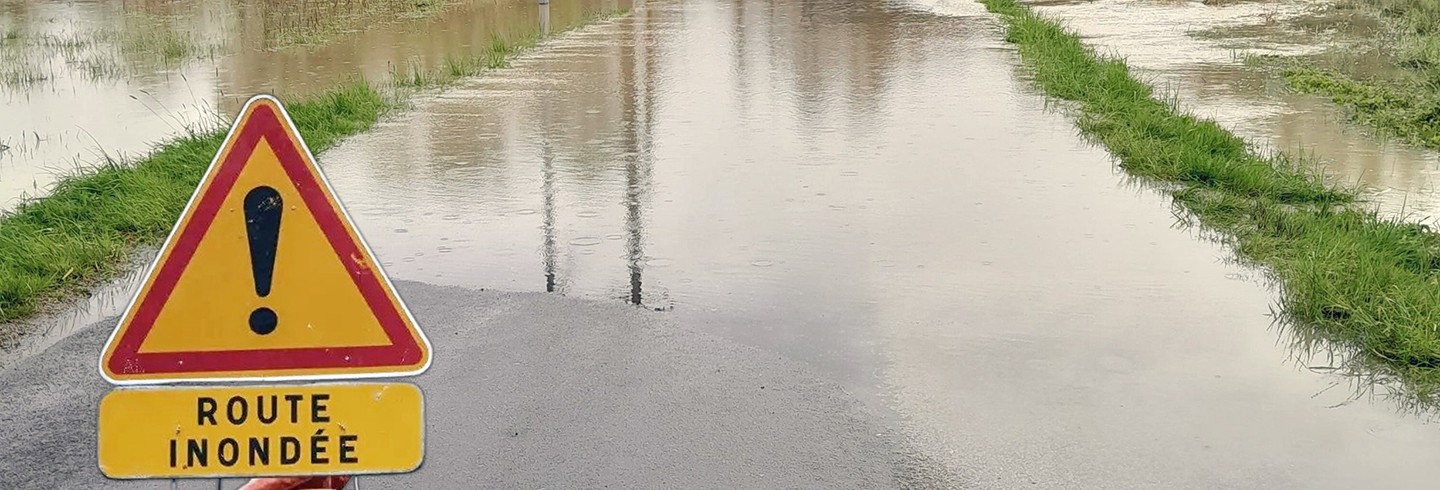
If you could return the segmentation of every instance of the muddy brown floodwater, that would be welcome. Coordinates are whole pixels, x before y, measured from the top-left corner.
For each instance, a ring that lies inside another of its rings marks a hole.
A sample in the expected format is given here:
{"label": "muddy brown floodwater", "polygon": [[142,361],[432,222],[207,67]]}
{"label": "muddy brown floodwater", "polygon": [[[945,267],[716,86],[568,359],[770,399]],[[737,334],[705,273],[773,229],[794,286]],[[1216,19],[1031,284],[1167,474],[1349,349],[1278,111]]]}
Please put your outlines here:
{"label": "muddy brown floodwater", "polygon": [[[1316,156],[1336,182],[1368,188],[1374,205],[1386,213],[1427,220],[1440,213],[1440,154],[1376,137],[1370,129],[1350,123],[1343,112],[1323,97],[1293,94],[1278,77],[1244,65],[1243,54],[1304,55],[1324,61],[1357,49],[1350,46],[1360,34],[1336,28],[1351,23],[1331,21],[1328,27],[1319,8],[1332,3],[1327,0],[1278,0],[1223,2],[1213,6],[1196,1],[1122,0],[1033,2],[1040,12],[1061,20],[1103,51],[1119,55],[1154,85],[1174,92],[1184,107],[1216,121],[1249,140],[1271,148]],[[1373,65],[1377,57],[1361,44],[1358,62]],[[1384,70],[1384,66],[1361,66],[1361,70]]]}
{"label": "muddy brown floodwater", "polygon": [[[535,0],[460,0],[421,2],[370,0],[307,3],[301,10],[280,2],[257,0],[100,1],[95,2],[0,0],[0,146],[0,199],[0,211],[11,208],[25,197],[44,196],[56,178],[113,158],[141,157],[150,147],[193,128],[212,128],[220,113],[228,120],[244,101],[258,92],[303,97],[361,77],[381,84],[395,71],[438,68],[447,56],[470,56],[482,54],[495,35],[510,36],[537,31],[541,19]],[[629,0],[568,0],[550,5],[550,23],[563,26],[603,10],[623,7]],[[429,10],[403,6],[430,3]]]}
{"label": "muddy brown floodwater", "polygon": [[478,288],[554,293],[641,304],[714,332],[810,362],[840,379],[914,439],[919,447],[983,487],[1162,488],[1416,487],[1440,479],[1440,434],[1422,418],[1400,414],[1390,401],[1352,397],[1355,384],[1323,372],[1333,360],[1289,349],[1295,340],[1271,324],[1272,293],[1249,270],[1229,264],[1226,249],[1175,226],[1167,198],[1125,182],[1105,152],[1089,145],[1027,85],[994,20],[974,3],[915,4],[813,0],[660,1],[646,3],[634,15],[559,39],[507,69],[416,101],[416,108],[324,155],[325,170],[389,272],[399,278]]}
{"label": "muddy brown floodwater", "polygon": [[[0,146],[0,213],[12,207],[23,198],[44,195],[56,178],[107,159],[142,156],[148,149],[191,128],[208,127],[222,114],[230,118],[251,95],[262,92],[304,96],[359,77],[385,84],[393,70],[435,69],[448,57],[482,54],[494,37],[533,33],[544,23],[565,27],[595,13],[629,6],[628,0],[565,0],[542,10],[535,2],[523,0],[463,0],[446,2],[439,11],[395,11],[394,1],[372,0],[308,4],[302,11],[266,1],[184,0],[169,2],[89,2],[0,0]],[[39,351],[93,321],[120,313],[140,278],[133,273],[96,289],[94,294],[67,307],[0,326],[0,369]],[[164,41],[188,47],[182,57],[168,60],[151,50]],[[296,38],[303,33],[329,32],[325,37]],[[14,79],[27,72],[40,79]],[[316,19],[327,17],[343,19],[327,23]],[[143,252],[135,264],[149,263]]]}
{"label": "muddy brown floodwater", "polygon": [[[387,270],[397,279],[511,291],[540,291],[658,308],[680,322],[810,363],[846,385],[927,454],[981,488],[1289,488],[1418,487],[1440,480],[1440,436],[1425,417],[1402,414],[1391,400],[1352,396],[1362,386],[1327,372],[1334,358],[1290,348],[1299,341],[1270,322],[1274,295],[1252,270],[1231,264],[1229,250],[1176,226],[1168,198],[1127,181],[1103,150],[1092,147],[1024,81],[1017,57],[981,6],[964,0],[861,2],[834,0],[661,0],[641,4],[632,15],[553,39],[504,70],[414,99],[415,107],[322,155],[321,165]],[[1283,146],[1320,135],[1326,152],[1403,151],[1369,142],[1322,109],[1297,110],[1308,99],[1231,95],[1229,74],[1212,79],[1187,65],[1231,73],[1202,52],[1194,63],[1137,55],[1136,63],[1174,81],[1184,99],[1243,132]],[[1381,163],[1355,174],[1399,190],[1427,184],[1424,170],[1400,175]],[[280,69],[252,80],[306,80]],[[1055,13],[1104,5],[1044,7]]]}

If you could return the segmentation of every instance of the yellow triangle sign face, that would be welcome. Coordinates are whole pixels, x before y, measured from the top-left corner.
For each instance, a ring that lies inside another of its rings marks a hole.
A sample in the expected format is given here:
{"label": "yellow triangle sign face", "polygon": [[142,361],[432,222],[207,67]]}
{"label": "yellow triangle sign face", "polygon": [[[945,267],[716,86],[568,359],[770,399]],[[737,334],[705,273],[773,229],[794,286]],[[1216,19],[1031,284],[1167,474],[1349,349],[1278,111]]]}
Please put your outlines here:
{"label": "yellow triangle sign face", "polygon": [[423,372],[431,362],[431,347],[339,203],[278,99],[261,95],[246,104],[102,354],[100,368],[103,377],[115,384],[133,384],[250,379],[337,379],[411,375]]}

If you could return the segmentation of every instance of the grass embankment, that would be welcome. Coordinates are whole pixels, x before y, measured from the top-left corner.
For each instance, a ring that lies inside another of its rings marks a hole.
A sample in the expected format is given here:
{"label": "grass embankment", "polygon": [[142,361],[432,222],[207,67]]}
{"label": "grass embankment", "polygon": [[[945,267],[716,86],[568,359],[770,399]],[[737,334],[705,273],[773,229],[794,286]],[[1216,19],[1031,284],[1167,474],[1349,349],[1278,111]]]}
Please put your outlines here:
{"label": "grass embankment", "polygon": [[1327,185],[1316,170],[1283,154],[1261,154],[1215,123],[1181,112],[1172,100],[1158,97],[1152,88],[1136,79],[1122,60],[1097,54],[1069,31],[1012,0],[980,0],[1005,22],[1006,40],[1016,45],[1034,80],[1048,95],[1072,102],[1077,125],[1085,135],[1106,147],[1126,171],[1169,191],[1193,221],[1225,235],[1241,258],[1265,267],[1283,284],[1280,307],[1284,319],[1308,338],[1323,338],[1357,353],[1350,366],[1400,376],[1421,400],[1435,402],[1440,374],[1440,236],[1420,226],[1380,217],[1356,204],[1356,193]]}
{"label": "grass embankment", "polygon": [[1379,16],[1386,26],[1384,38],[1388,44],[1393,44],[1391,56],[1404,70],[1404,75],[1390,78],[1357,78],[1333,69],[1321,69],[1296,63],[1286,69],[1284,73],[1288,85],[1298,92],[1325,95],[1344,108],[1360,123],[1370,125],[1408,142],[1440,150],[1440,2],[1433,0],[1339,0],[1334,8],[1368,10]]}
{"label": "grass embankment", "polygon": [[[168,233],[225,136],[224,129],[186,135],[159,146],[153,153],[133,163],[112,162],[84,174],[61,179],[46,198],[25,203],[0,216],[0,323],[33,314],[46,303],[80,293],[99,282],[115,276],[138,246],[157,243]],[[287,109],[311,150],[322,153],[342,139],[370,128],[382,115],[404,103],[403,93],[387,95],[364,81],[345,85],[306,99],[287,101]],[[537,33],[527,33],[510,40],[496,37],[486,51],[471,58],[452,58],[441,68],[427,73],[417,69],[391,82],[395,87],[434,87],[507,64],[509,58],[538,43]],[[627,12],[618,9],[583,19],[566,29]]]}

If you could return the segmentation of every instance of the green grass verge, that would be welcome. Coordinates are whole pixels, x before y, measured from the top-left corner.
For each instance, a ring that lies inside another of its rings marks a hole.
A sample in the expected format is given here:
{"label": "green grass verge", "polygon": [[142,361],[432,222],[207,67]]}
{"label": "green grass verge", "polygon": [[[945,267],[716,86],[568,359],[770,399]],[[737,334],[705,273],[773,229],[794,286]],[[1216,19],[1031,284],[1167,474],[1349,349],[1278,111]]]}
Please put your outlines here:
{"label": "green grass verge", "polygon": [[[132,163],[111,162],[89,172],[60,180],[46,198],[25,203],[0,216],[0,323],[33,314],[48,302],[78,294],[117,274],[137,247],[158,242],[168,233],[223,140],[224,129],[185,135],[162,145],[147,156]],[[368,82],[354,82],[306,99],[286,101],[287,108],[303,138],[314,152],[323,152],[344,138],[370,128],[382,115],[404,103],[404,90],[384,94]],[[432,72],[413,71],[407,76],[431,81],[425,87],[441,85],[506,64],[508,59],[539,41],[537,33],[526,33],[509,40],[498,37],[486,51],[472,58],[454,61]],[[620,9],[588,17],[562,29],[567,29],[626,12]],[[404,89],[416,86],[403,78],[392,81],[392,88]]]}
{"label": "green grass verge", "polygon": [[[49,197],[24,204],[7,213],[0,222],[0,321],[32,314],[45,301],[78,292],[99,281],[113,276],[135,246],[159,241],[168,232],[222,142],[225,131],[219,130],[200,134],[190,134],[171,141],[134,164],[108,164],[86,174],[63,179],[54,188]],[[310,99],[286,104],[300,132],[311,148],[322,152],[344,137],[369,128],[391,104],[367,83],[353,83]]]}
{"label": "green grass verge", "polygon": [[1122,60],[1096,53],[1073,33],[1012,0],[980,0],[1005,24],[1006,40],[1016,46],[1035,83],[1049,95],[1071,102],[1077,126],[1085,135],[1108,149],[1127,172],[1169,191],[1188,219],[1216,232],[1232,245],[1241,259],[1266,268],[1281,285],[1280,317],[1304,339],[1321,339],[1352,354],[1348,368],[1400,378],[1418,401],[1435,402],[1440,378],[1440,236],[1421,226],[1384,218],[1359,206],[1356,192],[1326,184],[1315,167],[1282,154],[1263,154],[1213,122],[1179,111],[1173,99],[1158,97],[1150,86],[1136,79]]}

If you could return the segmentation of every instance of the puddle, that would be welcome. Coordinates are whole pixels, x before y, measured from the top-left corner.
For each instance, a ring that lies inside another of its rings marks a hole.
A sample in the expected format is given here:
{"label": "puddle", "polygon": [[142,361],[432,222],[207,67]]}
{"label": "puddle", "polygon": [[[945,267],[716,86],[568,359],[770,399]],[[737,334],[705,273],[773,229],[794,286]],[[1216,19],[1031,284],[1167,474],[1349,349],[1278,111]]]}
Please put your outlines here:
{"label": "puddle", "polygon": [[[1317,156],[1337,182],[1371,188],[1374,205],[1386,213],[1421,219],[1440,213],[1440,155],[1374,136],[1368,129],[1348,122],[1344,112],[1320,97],[1292,94],[1278,78],[1244,66],[1243,54],[1305,56],[1328,63],[1345,64],[1356,73],[1384,77],[1391,69],[1369,48],[1354,42],[1371,24],[1362,23],[1354,29],[1337,32],[1345,19],[1321,9],[1327,1],[1265,1],[1209,6],[1196,2],[1141,2],[1117,0],[1099,0],[1091,2],[1037,5],[1039,12],[1062,20],[1095,47],[1122,56],[1143,77],[1149,77],[1153,85],[1173,90],[1185,108],[1218,122],[1242,136],[1265,147]],[[1348,55],[1334,46],[1343,41],[1360,52]]]}
{"label": "puddle", "polygon": [[[190,129],[213,127],[222,117],[229,118],[249,96],[264,92],[292,96],[311,94],[360,77],[377,82],[413,66],[434,69],[448,56],[476,55],[488,47],[493,36],[533,32],[542,21],[534,0],[467,0],[408,2],[377,0],[307,4],[300,10],[276,2],[252,0],[179,0],[171,2],[85,2],[0,0],[0,144],[9,148],[0,152],[0,211],[11,208],[25,197],[44,196],[56,178],[107,160],[138,157],[154,145]],[[614,0],[572,0],[549,5],[546,21],[566,26],[585,16],[621,5]]]}
{"label": "puddle", "polygon": [[[1289,348],[1296,342],[1267,316],[1276,298],[1244,268],[1226,263],[1230,252],[1176,228],[1165,197],[1126,185],[1103,151],[1090,146],[1025,83],[993,20],[973,5],[727,0],[711,2],[649,1],[630,16],[575,33],[495,74],[416,101],[414,110],[325,154],[326,172],[377,253],[397,278],[499,290],[540,291],[637,304],[710,331],[781,352],[821,368],[906,430],[927,453],[998,487],[1182,487],[1419,486],[1440,478],[1434,429],[1385,400],[1352,399],[1349,380],[1309,369],[1330,359]],[[1264,81],[1212,69],[1174,74],[1189,90]],[[1218,103],[1257,108],[1257,132],[1290,110],[1280,102],[1258,97]],[[1210,59],[1202,52],[1159,64],[1181,69]],[[444,243],[452,253],[416,256]],[[1308,131],[1309,120],[1291,118],[1295,131]],[[463,225],[438,218],[447,214],[473,220]]]}

